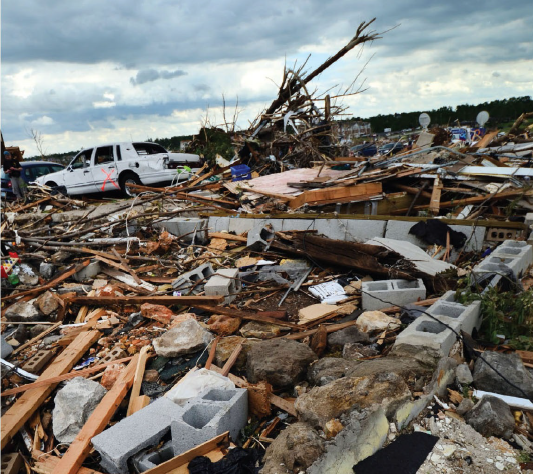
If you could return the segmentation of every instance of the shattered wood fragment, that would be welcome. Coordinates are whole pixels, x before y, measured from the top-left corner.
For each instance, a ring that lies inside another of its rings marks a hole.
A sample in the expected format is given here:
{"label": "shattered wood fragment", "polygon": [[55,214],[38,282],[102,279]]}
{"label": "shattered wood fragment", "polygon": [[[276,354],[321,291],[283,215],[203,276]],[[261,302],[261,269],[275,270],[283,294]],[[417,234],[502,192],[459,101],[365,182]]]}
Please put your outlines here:
{"label": "shattered wood fragment", "polygon": [[[3,449],[16,433],[39,407],[57,385],[57,383],[37,388],[23,394],[7,412],[1,417],[1,448]],[[63,353],[58,356],[41,375],[38,380],[45,380],[65,373],[71,370],[80,358],[91,346],[95,342],[99,339],[101,333],[98,331],[91,331],[80,334]]]}
{"label": "shattered wood fragment", "polygon": [[138,403],[137,399],[140,395],[141,384],[143,379],[147,358],[148,360],[148,352],[151,346],[143,346],[140,351],[135,370],[133,384],[130,396],[130,399],[126,416],[130,416],[132,414],[136,411],[134,405]]}

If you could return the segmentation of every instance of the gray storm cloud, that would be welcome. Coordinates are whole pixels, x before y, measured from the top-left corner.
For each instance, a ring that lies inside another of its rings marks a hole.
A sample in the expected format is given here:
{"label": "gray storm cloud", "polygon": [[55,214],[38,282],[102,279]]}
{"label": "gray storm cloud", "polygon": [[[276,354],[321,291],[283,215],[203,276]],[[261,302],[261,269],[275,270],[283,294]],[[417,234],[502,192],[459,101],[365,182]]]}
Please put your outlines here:
{"label": "gray storm cloud", "polygon": [[181,70],[169,71],[159,71],[155,69],[145,69],[139,71],[135,77],[130,78],[130,83],[133,85],[138,85],[146,83],[155,81],[159,79],[171,79],[177,77],[183,76],[187,74],[186,72]]}

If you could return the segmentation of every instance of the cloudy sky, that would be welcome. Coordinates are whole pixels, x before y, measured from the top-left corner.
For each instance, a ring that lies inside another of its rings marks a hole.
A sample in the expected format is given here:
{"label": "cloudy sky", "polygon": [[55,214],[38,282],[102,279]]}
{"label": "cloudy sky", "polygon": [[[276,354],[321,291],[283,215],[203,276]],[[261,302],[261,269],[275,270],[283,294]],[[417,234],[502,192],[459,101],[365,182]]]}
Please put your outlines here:
{"label": "cloudy sky", "polygon": [[284,64],[302,63],[309,54],[308,70],[313,69],[348,42],[361,22],[377,18],[371,29],[380,32],[398,26],[376,41],[348,54],[312,83],[318,91],[349,86],[370,58],[359,80],[368,91],[343,100],[351,115],[366,117],[379,114],[419,110],[533,94],[533,11],[531,0],[468,2],[463,1],[383,0],[310,0],[253,2],[249,0],[3,0],[1,14],[1,126],[6,145],[20,145],[29,157],[38,153],[30,135],[31,130],[41,133],[46,153],[73,151],[100,143],[195,134],[206,117],[213,126],[222,123],[222,94],[226,99],[228,115],[232,115],[237,98],[239,113],[238,128],[245,128],[276,96]]}

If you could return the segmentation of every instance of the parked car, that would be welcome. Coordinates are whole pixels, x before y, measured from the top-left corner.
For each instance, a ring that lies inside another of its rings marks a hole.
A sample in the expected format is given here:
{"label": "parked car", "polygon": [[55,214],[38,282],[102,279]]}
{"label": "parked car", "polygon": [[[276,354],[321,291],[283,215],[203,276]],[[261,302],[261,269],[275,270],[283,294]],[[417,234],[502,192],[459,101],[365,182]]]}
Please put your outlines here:
{"label": "parked car", "polygon": [[380,147],[378,151],[381,155],[385,155],[390,154],[392,155],[397,153],[403,150],[404,146],[402,142],[392,142],[394,143],[389,143]]}
{"label": "parked car", "polygon": [[202,164],[201,158],[196,154],[174,153],[169,152],[159,144],[147,142],[123,142],[103,145],[83,150],[77,154],[65,170],[36,179],[37,184],[51,186],[64,186],[69,195],[76,195],[121,190],[124,195],[129,196],[128,184],[159,185],[188,179]]}
{"label": "parked car", "polygon": [[[21,163],[22,171],[21,176],[25,183],[28,184],[34,181],[38,178],[49,174],[61,171],[65,168],[63,165],[51,162],[43,161],[22,161]],[[12,190],[10,177],[6,174],[2,168],[0,176],[1,176],[1,198],[14,199],[14,194]]]}
{"label": "parked car", "polygon": [[369,144],[362,144],[352,147],[351,150],[354,154],[355,155],[357,155],[365,157],[370,157],[376,155],[378,151],[376,145],[372,143],[367,143]]}

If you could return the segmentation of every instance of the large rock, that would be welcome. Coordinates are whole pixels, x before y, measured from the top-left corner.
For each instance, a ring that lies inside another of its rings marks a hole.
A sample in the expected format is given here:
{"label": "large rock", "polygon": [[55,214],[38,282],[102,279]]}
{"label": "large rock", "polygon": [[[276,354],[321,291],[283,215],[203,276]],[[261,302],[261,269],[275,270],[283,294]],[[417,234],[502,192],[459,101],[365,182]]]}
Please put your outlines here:
{"label": "large rock", "polygon": [[470,370],[467,364],[461,364],[457,366],[456,371],[456,381],[458,385],[468,385],[472,384],[473,380],[473,378]]}
{"label": "large rock", "polygon": [[247,374],[249,382],[256,383],[264,379],[275,387],[289,387],[304,379],[309,364],[310,364],[319,357],[306,345],[298,342],[286,339],[270,340],[257,342],[252,345],[247,357]]}
{"label": "large rock", "polygon": [[9,321],[20,322],[26,322],[39,321],[42,317],[37,309],[32,302],[25,302],[21,301],[14,304],[8,308],[5,314],[5,318]]}
{"label": "large rock", "polygon": [[494,436],[508,438],[512,435],[515,425],[515,420],[508,405],[501,399],[491,396],[485,396],[467,413],[465,418],[468,424],[481,434],[487,437]]}
{"label": "large rock", "polygon": [[312,427],[305,423],[298,422],[291,425],[280,433],[268,448],[265,453],[264,460],[265,464],[261,471],[261,474],[291,474],[297,472],[303,472],[317,459],[324,453],[324,441]]}
{"label": "large rock", "polygon": [[[533,398],[533,377],[522,363],[520,356],[516,353],[505,354],[496,352],[487,351],[483,353],[483,358],[479,357],[474,366],[473,378],[475,387],[480,390],[518,397],[525,398],[523,391],[528,398]],[[497,373],[488,364],[494,367],[499,373],[504,375],[506,379],[514,385],[520,388],[522,391],[512,386]],[[483,359],[484,359],[489,363],[487,364]]]}
{"label": "large rock", "polygon": [[39,272],[44,280],[51,280],[55,272],[55,265],[51,264],[51,263],[42,262],[40,263]]}
{"label": "large rock", "polygon": [[60,298],[50,291],[47,291],[40,296],[39,296],[35,302],[35,304],[44,315],[49,316],[58,309],[60,302]]}
{"label": "large rock", "polygon": [[212,334],[207,331],[194,319],[187,319],[165,333],[161,337],[154,339],[153,344],[155,351],[159,356],[168,357],[175,357],[195,352],[206,347],[213,338]]}
{"label": "large rock", "polygon": [[307,378],[310,383],[314,385],[323,386],[333,381],[345,376],[347,372],[355,367],[360,362],[351,361],[341,358],[325,357],[316,361],[309,366],[307,373]]}
{"label": "large rock", "polygon": [[344,345],[342,353],[343,358],[348,359],[358,359],[375,356],[379,355],[379,351],[371,346],[358,343],[348,343]]}
{"label": "large rock", "polygon": [[273,338],[278,337],[282,334],[282,326],[277,325],[275,324],[258,322],[254,321],[250,321],[242,326],[239,332],[244,337],[262,339],[269,339]]}
{"label": "large rock", "polygon": [[334,332],[328,335],[327,342],[328,348],[332,350],[341,350],[346,344],[351,343],[369,343],[369,337],[367,333],[362,332],[355,326],[350,326],[350,327]]}
{"label": "large rock", "polygon": [[356,322],[357,328],[363,332],[368,333],[374,333],[382,331],[386,329],[390,330],[399,328],[401,323],[398,319],[391,317],[380,311],[366,311],[359,316]]}
{"label": "large rock", "polygon": [[215,362],[217,366],[222,367],[229,358],[236,347],[240,344],[242,344],[242,349],[234,366],[237,369],[243,369],[246,364],[247,354],[250,349],[251,345],[246,338],[238,336],[228,336],[220,339],[216,347],[215,356]]}
{"label": "large rock", "polygon": [[53,432],[55,437],[62,443],[71,443],[84,425],[89,417],[106,393],[106,389],[96,382],[88,380],[82,377],[76,377],[67,383],[65,387],[58,392],[54,400],[55,406],[53,412]]}
{"label": "large rock", "polygon": [[241,322],[241,318],[232,317],[225,315],[212,315],[208,321],[207,324],[210,330],[216,334],[222,336],[228,336],[234,333],[239,329]]}
{"label": "large rock", "polygon": [[329,420],[337,418],[354,410],[361,411],[365,409],[383,408],[387,416],[392,415],[398,407],[411,399],[411,393],[403,379],[394,373],[383,373],[374,375],[361,377],[349,377],[341,378],[321,387],[316,387],[299,397],[294,404],[300,420],[307,422],[313,426],[324,429],[326,424]]}

